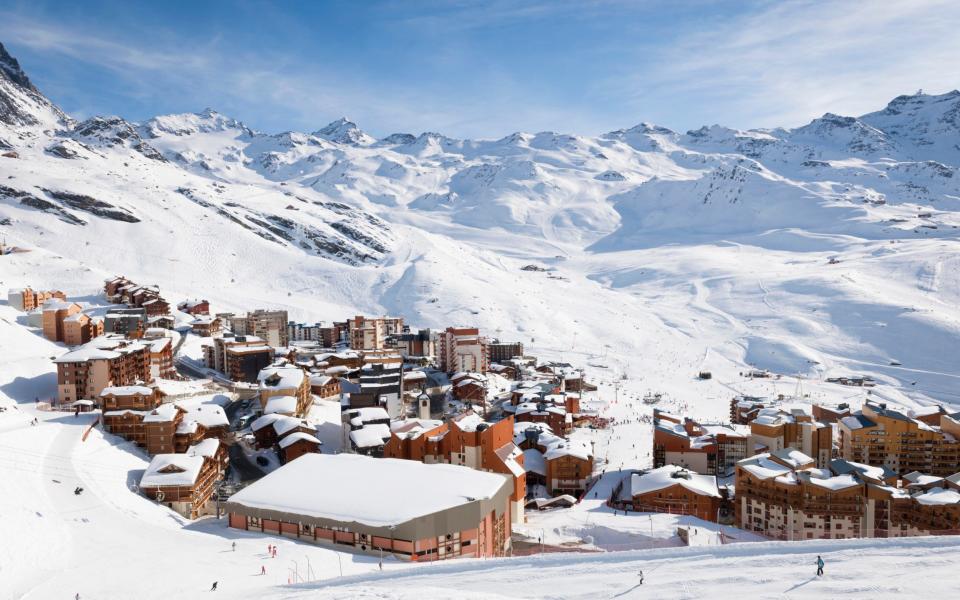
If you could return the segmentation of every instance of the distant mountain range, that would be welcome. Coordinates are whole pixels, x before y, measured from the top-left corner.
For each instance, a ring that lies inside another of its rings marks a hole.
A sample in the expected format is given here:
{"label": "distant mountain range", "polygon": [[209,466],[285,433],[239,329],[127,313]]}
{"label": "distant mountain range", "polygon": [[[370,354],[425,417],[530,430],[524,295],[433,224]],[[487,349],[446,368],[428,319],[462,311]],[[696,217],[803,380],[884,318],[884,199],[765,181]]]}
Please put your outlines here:
{"label": "distant mountain range", "polygon": [[[73,120],[36,89],[15,59],[0,45],[0,154],[0,234],[36,246],[98,271],[157,279],[192,297],[202,283],[225,302],[287,305],[306,317],[328,305],[400,312],[425,325],[473,321],[508,338],[512,331],[540,342],[584,329],[580,344],[619,346],[624,366],[649,341],[691,337],[690,356],[711,348],[730,369],[748,363],[795,371],[858,367],[903,383],[914,375],[880,367],[906,352],[935,372],[960,374],[960,364],[941,355],[960,323],[956,244],[960,219],[960,93],[904,95],[893,99],[884,109],[858,117],[827,114],[795,129],[736,130],[716,125],[682,133],[647,123],[593,137],[548,132],[512,134],[497,140],[454,139],[438,133],[396,133],[377,140],[345,117],[312,132],[262,133],[215,111],[160,116],[137,124],[115,116]],[[785,319],[775,327],[758,326],[737,294],[759,294],[757,270],[766,268]],[[835,268],[829,280],[793,279],[792,265],[858,255],[855,293]],[[895,326],[863,331],[891,307],[910,307],[924,315],[908,344]],[[637,320],[633,327],[609,327],[590,321],[590,306],[604,306],[605,319]],[[519,266],[532,262],[552,270],[550,279],[519,273]],[[871,307],[861,321],[845,318],[855,305]]]}

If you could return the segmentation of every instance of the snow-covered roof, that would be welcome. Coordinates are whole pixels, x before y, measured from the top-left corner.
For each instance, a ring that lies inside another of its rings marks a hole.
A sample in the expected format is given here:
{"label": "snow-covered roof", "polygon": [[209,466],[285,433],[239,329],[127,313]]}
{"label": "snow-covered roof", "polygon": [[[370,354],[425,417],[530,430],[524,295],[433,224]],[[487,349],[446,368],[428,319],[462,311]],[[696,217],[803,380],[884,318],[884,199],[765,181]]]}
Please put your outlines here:
{"label": "snow-covered roof", "polygon": [[795,469],[800,468],[811,463],[815,463],[815,460],[802,452],[793,448],[790,447],[778,450],[769,453],[774,457],[783,463]]}
{"label": "snow-covered roof", "polygon": [[592,453],[589,446],[585,442],[578,440],[560,440],[560,441],[550,444],[544,454],[544,458],[548,461],[565,456],[572,456],[584,460],[592,460]]}
{"label": "snow-covered roof", "polygon": [[186,453],[190,455],[198,455],[204,457],[213,458],[216,454],[220,447],[220,440],[214,437],[204,439],[190,447]]}
{"label": "snow-covered roof", "polygon": [[302,385],[306,376],[305,371],[300,368],[295,366],[284,365],[282,366],[270,366],[261,370],[258,375],[258,381],[262,389],[289,389],[296,390]]}
{"label": "snow-covered roof", "polygon": [[391,436],[389,425],[381,423],[366,425],[350,432],[350,439],[357,448],[371,448],[383,445]]}
{"label": "snow-covered roof", "polygon": [[923,486],[935,484],[942,482],[944,478],[936,476],[920,473],[922,472],[914,471],[903,476],[903,479],[913,484]]}
{"label": "snow-covered roof", "polygon": [[761,479],[768,479],[777,477],[785,474],[791,472],[790,468],[770,459],[769,453],[763,453],[740,461],[738,465],[751,474]]}
{"label": "snow-covered roof", "polygon": [[154,389],[150,387],[137,385],[132,385],[128,386],[112,386],[104,388],[99,395],[102,397],[109,395],[119,396],[142,395],[151,395],[154,393]]}
{"label": "snow-covered roof", "polygon": [[259,417],[252,422],[250,427],[252,431],[257,431],[267,426],[271,425],[279,419],[283,418],[283,415],[277,414],[266,414],[260,417]]}
{"label": "snow-covered roof", "polygon": [[931,490],[912,497],[919,503],[925,505],[941,505],[960,504],[960,492],[952,489],[940,488],[935,488]]}
{"label": "snow-covered roof", "polygon": [[308,441],[320,445],[323,443],[314,436],[304,432],[296,432],[285,437],[279,441],[279,446],[284,449],[295,443],[302,441]]}
{"label": "snow-covered roof", "polygon": [[407,419],[403,420],[395,420],[390,423],[391,430],[394,434],[403,439],[416,439],[426,431],[432,430],[443,425],[443,421],[431,419]]}
{"label": "snow-covered roof", "polygon": [[158,454],[152,458],[140,481],[140,488],[167,486],[192,486],[198,478],[204,462],[204,456],[199,453],[178,453],[174,454]]}
{"label": "snow-covered roof", "polygon": [[719,498],[720,494],[715,476],[703,475],[696,473],[675,465],[667,465],[642,474],[632,474],[630,482],[631,495],[635,496],[660,490],[679,485],[697,494]]}
{"label": "snow-covered roof", "polygon": [[[346,522],[356,522],[375,527],[399,525],[420,517],[494,496],[510,483],[506,476],[448,464],[428,464],[404,459],[374,458],[352,454],[308,454],[281,467],[232,496],[229,502],[252,508],[272,510]],[[384,498],[403,498],[402,502],[385,502]]]}
{"label": "snow-covered roof", "polygon": [[143,423],[152,422],[168,422],[174,420],[180,409],[173,404],[162,404],[146,414],[143,418]]}
{"label": "snow-covered roof", "polygon": [[[861,481],[853,475],[848,474],[822,478],[814,476],[809,476],[809,482],[820,487],[833,491],[837,491],[861,485]],[[806,471],[801,471],[801,473],[806,473],[810,475],[814,475],[814,473],[809,473]]]}
{"label": "snow-covered roof", "polygon": [[328,375],[314,374],[310,374],[310,382],[311,386],[323,386],[329,384],[334,379]]}
{"label": "snow-covered roof", "polygon": [[287,395],[269,397],[263,411],[266,414],[271,414],[275,413],[286,414],[294,414],[296,411],[298,402],[296,397]]}
{"label": "snow-covered roof", "polygon": [[223,408],[219,405],[208,403],[196,405],[178,403],[176,404],[188,412],[183,416],[187,419],[194,421],[207,428],[229,426],[229,420]]}
{"label": "snow-covered roof", "polygon": [[479,426],[485,424],[486,422],[481,416],[471,412],[466,412],[454,418],[453,420],[460,429],[465,432],[476,432]]}
{"label": "snow-covered roof", "polygon": [[273,428],[278,436],[282,436],[290,431],[298,428],[303,429],[308,429],[312,431],[316,431],[316,427],[304,420],[290,416],[282,415],[279,418],[272,422]]}
{"label": "snow-covered roof", "polygon": [[534,449],[523,450],[524,460],[524,467],[526,471],[546,476],[546,463],[543,454],[538,450],[534,448]]}
{"label": "snow-covered roof", "polygon": [[351,420],[351,424],[358,425],[375,421],[387,421],[391,418],[385,409],[381,407],[362,407],[360,408],[350,409]]}

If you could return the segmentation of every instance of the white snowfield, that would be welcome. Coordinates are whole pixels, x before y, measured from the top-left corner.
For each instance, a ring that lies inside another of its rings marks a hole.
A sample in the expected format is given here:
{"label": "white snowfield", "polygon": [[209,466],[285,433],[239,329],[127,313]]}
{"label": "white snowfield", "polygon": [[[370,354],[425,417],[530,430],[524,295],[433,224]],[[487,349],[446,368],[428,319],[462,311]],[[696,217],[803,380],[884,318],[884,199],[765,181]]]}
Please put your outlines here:
{"label": "white snowfield", "polygon": [[[538,599],[664,599],[733,598],[766,599],[799,598],[888,598],[955,597],[957,584],[951,570],[960,556],[960,539],[937,537],[888,540],[857,540],[826,542],[766,543],[593,554],[555,554],[520,558],[435,564],[314,583],[302,584],[276,591],[269,597],[286,600],[306,599],[413,600],[460,598],[471,600]],[[816,577],[816,561],[819,554],[825,562],[824,577]],[[254,598],[253,594],[241,593],[241,597]]]}
{"label": "white snowfield", "polygon": [[[651,408],[641,400],[647,392],[661,392],[660,407],[707,422],[726,418],[734,394],[801,396],[794,401],[860,404],[869,396],[909,411],[940,402],[960,406],[960,148],[960,92],[897,97],[883,110],[856,118],[828,114],[794,130],[737,131],[718,126],[682,133],[647,124],[592,137],[551,133],[518,133],[496,140],[455,140],[436,133],[390,135],[378,141],[346,120],[310,133],[263,134],[215,112],[162,116],[138,125],[113,116],[73,121],[34,88],[15,61],[0,46],[0,156],[0,201],[0,240],[26,251],[0,255],[0,297],[21,288],[58,289],[103,315],[102,280],[120,274],[147,285],[157,284],[172,307],[189,298],[207,298],[214,312],[283,307],[294,321],[339,320],[354,314],[401,314],[413,327],[479,326],[486,335],[524,343],[526,352],[583,367],[600,390],[584,397],[583,407],[615,422],[611,430],[577,430],[572,438],[609,472],[650,467]],[[381,575],[376,559],[225,528],[208,520],[190,523],[138,494],[135,487],[150,460],[133,446],[95,431],[81,441],[94,416],[37,412],[33,401],[56,395],[55,358],[69,351],[27,328],[28,317],[0,300],[0,487],[0,598],[189,598],[205,594],[216,579],[221,595],[257,598],[636,597],[697,598],[725,592],[767,597],[953,597],[959,540],[943,539],[734,546],[443,564],[408,569],[388,559]],[[708,524],[671,517],[614,514],[597,497],[569,509],[530,512],[520,534],[606,550],[674,544],[678,524],[715,532]],[[339,404],[314,406],[325,453],[340,447]],[[315,579],[368,574],[344,587],[301,590],[276,587],[309,571]],[[870,389],[826,383],[826,377],[871,375],[878,385]],[[755,367],[786,375],[781,379],[751,379],[743,375]],[[827,559],[826,579],[812,579],[816,552]],[[197,358],[200,338],[188,334],[182,352]],[[269,543],[280,546],[279,559],[266,558]],[[642,589],[635,589],[639,568],[648,575]]]}

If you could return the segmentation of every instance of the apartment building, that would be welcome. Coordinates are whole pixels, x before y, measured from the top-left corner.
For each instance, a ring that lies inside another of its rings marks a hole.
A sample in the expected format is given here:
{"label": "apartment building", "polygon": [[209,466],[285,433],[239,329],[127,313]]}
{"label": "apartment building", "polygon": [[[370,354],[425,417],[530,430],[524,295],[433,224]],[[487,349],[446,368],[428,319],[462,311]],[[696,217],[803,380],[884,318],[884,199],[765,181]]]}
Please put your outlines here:
{"label": "apartment building", "polygon": [[310,380],[308,374],[301,368],[291,365],[282,364],[269,366],[262,369],[257,376],[257,381],[259,385],[259,398],[264,414],[278,413],[292,416],[305,417],[312,403]]}
{"label": "apartment building", "polygon": [[774,401],[770,399],[766,398],[746,396],[735,396],[730,403],[730,423],[737,425],[747,425],[758,416],[760,410],[774,406]]}
{"label": "apartment building", "polygon": [[708,521],[715,522],[719,521],[721,505],[723,498],[718,487],[716,476],[697,473],[675,465],[665,465],[646,472],[632,474],[620,490],[613,495],[620,500],[620,507],[639,512],[658,512],[693,516]]}
{"label": "apartment building", "polygon": [[436,341],[434,333],[429,329],[422,329],[415,333],[403,333],[391,336],[386,343],[398,351],[405,361],[411,362],[420,359],[426,359],[422,362],[428,362],[436,357]]}
{"label": "apartment building", "polygon": [[488,369],[489,363],[487,346],[488,342],[486,338],[481,336],[478,328],[456,327],[449,327],[438,335],[437,350],[438,365],[441,370],[450,373],[464,371],[469,371],[485,373]]}
{"label": "apartment building", "polygon": [[226,446],[217,439],[209,438],[189,448],[186,452],[157,454],[152,458],[139,483],[140,491],[148,497],[174,510],[190,520],[211,512],[210,500],[216,491],[216,484],[223,476],[227,463],[227,455]]}
{"label": "apartment building", "polygon": [[208,300],[193,299],[181,302],[177,305],[177,309],[182,312],[195,316],[200,315],[209,315],[210,309]]}
{"label": "apartment building", "polygon": [[140,307],[128,307],[126,308],[112,308],[105,316],[104,329],[106,333],[116,333],[131,338],[138,338],[142,336],[147,327],[147,315],[146,310]]}
{"label": "apartment building", "polygon": [[510,477],[513,484],[513,491],[511,495],[511,517],[515,523],[522,523],[526,490],[526,473],[523,467],[523,454],[513,441],[514,420],[510,417],[495,423],[485,421],[471,410],[445,422],[415,419],[392,421],[391,426],[391,436],[384,449],[384,457],[421,461],[428,464],[441,463],[460,465],[479,470],[501,473]]}
{"label": "apartment building", "polygon": [[574,441],[558,436],[547,424],[531,422],[514,422],[514,443],[523,451],[525,471],[538,483],[543,483],[549,495],[571,494],[579,498],[587,488],[593,472],[594,458],[592,447],[581,441]]}
{"label": "apartment building", "polygon": [[104,333],[104,320],[99,317],[92,317],[82,312],[77,312],[68,316],[63,319],[63,327],[64,343],[69,346],[74,346],[84,344]]}
{"label": "apartment building", "polygon": [[274,347],[285,347],[289,345],[288,314],[285,310],[272,310],[257,309],[244,316],[237,316],[231,313],[224,313],[216,315],[229,325],[229,329],[237,336],[255,336],[263,339],[267,345]]}
{"label": "apartment building", "polygon": [[906,412],[889,408],[884,402],[866,402],[863,409],[838,421],[840,456],[846,460],[881,465],[901,474],[917,471],[939,476],[954,474],[960,464],[960,413],[936,413],[937,425],[928,424],[930,417],[918,418]]}
{"label": "apartment building", "polygon": [[128,340],[119,336],[104,335],[97,338],[55,359],[57,370],[58,398],[61,404],[69,403],[82,399],[96,399],[104,388],[114,386],[133,385],[151,381],[149,351],[148,346],[140,342]]}
{"label": "apartment building", "polygon": [[348,338],[350,348],[357,350],[380,350],[386,347],[388,338],[402,334],[405,330],[402,317],[380,317],[372,318],[359,315],[347,320]]}
{"label": "apartment building", "polygon": [[352,408],[371,407],[384,407],[392,418],[400,417],[403,410],[401,398],[403,389],[402,378],[403,359],[395,350],[369,350],[362,352],[362,364],[357,382],[353,384],[341,380],[341,389],[345,394],[346,405]]}
{"label": "apartment building", "polygon": [[312,324],[288,322],[287,326],[288,332],[288,339],[291,341],[312,341],[321,342],[323,338],[323,324],[319,322]]}
{"label": "apartment building", "polygon": [[794,448],[809,456],[813,457],[818,467],[825,468],[833,458],[833,431],[831,426],[814,420],[809,407],[803,406],[785,410],[771,407],[760,409],[756,417],[750,422],[749,455]]}
{"label": "apartment building", "polygon": [[143,341],[148,347],[151,379],[172,379],[176,377],[176,371],[174,361],[173,347],[172,338],[163,336],[157,337],[144,338]]}
{"label": "apartment building", "polygon": [[211,337],[218,334],[222,331],[222,322],[220,318],[215,316],[200,314],[191,321],[191,331],[195,334],[202,337]]}
{"label": "apartment building", "polygon": [[63,342],[65,339],[65,333],[64,320],[72,315],[80,313],[81,309],[80,305],[75,303],[59,300],[49,300],[42,305],[42,324],[43,334],[46,339],[56,342]]}
{"label": "apartment building", "polygon": [[207,367],[221,372],[234,381],[255,382],[260,371],[273,362],[273,348],[267,345],[263,339],[257,336],[235,335],[231,333],[212,338],[212,343],[203,347],[205,363]]}
{"label": "apartment building", "polygon": [[46,291],[35,291],[28,287],[21,290],[12,290],[8,291],[8,304],[18,310],[25,312],[31,311],[41,306],[49,300],[54,300],[67,301],[66,295],[61,291],[56,290]]}
{"label": "apartment building", "polygon": [[654,429],[653,442],[653,467],[660,468],[669,465],[675,465],[702,475],[725,476],[733,473],[737,462],[748,456],[748,445],[749,435],[725,425],[703,425],[689,418],[682,418],[654,409],[653,418]]}
{"label": "apartment building", "polygon": [[488,363],[502,363],[514,358],[523,356],[524,348],[522,343],[518,342],[501,342],[497,339],[487,344],[488,358]]}
{"label": "apartment building", "polygon": [[839,459],[832,461],[827,469],[815,468],[813,459],[794,449],[751,457],[738,464],[736,483],[736,522],[738,527],[777,539],[790,540],[817,539],[841,539],[865,537],[897,537],[956,532],[960,527],[960,494],[957,489],[960,473],[945,479],[915,474],[922,483],[918,485],[907,479],[900,480],[891,469]]}

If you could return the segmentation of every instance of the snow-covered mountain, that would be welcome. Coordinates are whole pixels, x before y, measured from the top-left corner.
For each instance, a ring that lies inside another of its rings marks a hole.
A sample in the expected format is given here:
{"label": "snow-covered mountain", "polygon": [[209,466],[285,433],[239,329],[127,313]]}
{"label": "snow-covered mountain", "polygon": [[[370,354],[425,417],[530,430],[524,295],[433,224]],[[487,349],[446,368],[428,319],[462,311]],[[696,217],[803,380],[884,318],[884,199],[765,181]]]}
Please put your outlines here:
{"label": "snow-covered mountain", "polygon": [[[749,364],[818,378],[836,372],[868,372],[904,393],[902,401],[959,400],[960,258],[960,92],[900,96],[882,110],[856,118],[827,114],[799,128],[739,131],[716,125],[682,133],[647,123],[593,137],[548,132],[516,133],[497,140],[454,139],[437,133],[396,133],[377,140],[345,117],[312,132],[263,133],[215,111],[159,116],[139,124],[112,116],[73,121],[37,90],[15,60],[0,45],[0,234],[13,244],[34,248],[31,259],[4,260],[1,283],[95,287],[101,275],[118,273],[158,283],[174,297],[204,295],[224,308],[286,306],[297,319],[330,319],[358,311],[399,313],[422,327],[475,322],[493,335],[520,339],[540,352],[586,361],[603,353],[610,368],[626,372],[639,385],[690,394],[685,377],[702,367],[732,374]],[[529,262],[543,266],[548,273],[519,270]],[[725,397],[730,391],[712,383],[709,393]]]}

